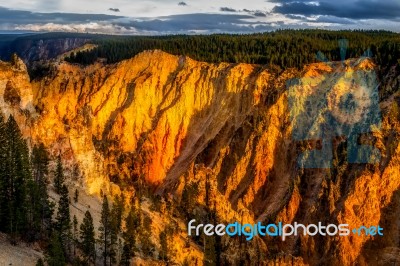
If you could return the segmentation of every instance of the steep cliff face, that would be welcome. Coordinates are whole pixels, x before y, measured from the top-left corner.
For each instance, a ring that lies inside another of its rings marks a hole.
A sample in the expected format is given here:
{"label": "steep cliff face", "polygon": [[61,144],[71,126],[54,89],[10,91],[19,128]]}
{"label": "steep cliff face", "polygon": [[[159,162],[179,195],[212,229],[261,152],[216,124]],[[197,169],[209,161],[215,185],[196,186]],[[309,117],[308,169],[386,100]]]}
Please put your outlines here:
{"label": "steep cliff face", "polygon": [[[176,179],[185,172],[192,161],[218,133],[223,132],[229,138],[228,131],[236,131],[261,100],[261,95],[266,88],[267,72],[259,74],[259,67],[246,65],[210,65],[193,61],[188,58],[180,58],[158,51],[142,53],[133,59],[121,63],[112,68],[93,66],[84,69],[66,64],[61,64],[55,76],[46,78],[33,84],[34,97],[41,114],[35,129],[34,137],[42,140],[49,144],[54,142],[61,136],[75,136],[83,143],[75,146],[79,149],[85,149],[89,145],[91,150],[102,157],[110,175],[119,170],[118,178],[128,180],[142,175],[146,181],[153,184],[159,184]],[[99,180],[93,180],[92,185],[99,184]],[[70,145],[75,145],[73,140]]]}
{"label": "steep cliff face", "polygon": [[0,51],[0,57],[8,59],[12,53],[17,53],[27,65],[33,62],[37,61],[53,59],[62,54],[69,51],[82,46],[90,40],[90,38],[80,37],[58,37],[50,38],[44,35],[43,38],[37,37],[25,37],[23,36],[5,44]]}
{"label": "steep cliff face", "polygon": [[16,61],[11,64],[2,62],[0,60],[0,94],[2,95],[0,98],[0,107],[3,115],[7,118],[10,114],[15,117],[18,122],[21,129],[26,136],[29,136],[33,120],[35,119],[35,111],[33,103],[33,92],[26,66],[21,59],[16,58]]}
{"label": "steep cliff face", "polygon": [[[349,223],[352,227],[378,225],[385,227],[385,236],[380,238],[367,236],[333,237],[305,236],[291,237],[285,243],[278,239],[267,238],[248,246],[248,255],[262,253],[264,261],[285,263],[285,255],[293,256],[295,264],[329,264],[344,265],[372,263],[383,264],[399,260],[399,217],[393,214],[399,212],[400,163],[398,90],[390,87],[390,92],[380,104],[382,111],[382,128],[372,134],[370,142],[380,150],[383,159],[377,164],[351,164],[339,158],[344,149],[339,139],[333,146],[334,166],[330,169],[300,169],[297,164],[299,152],[316,143],[294,141],[288,100],[287,81],[296,77],[311,77],[315,80],[321,80],[332,71],[333,65],[315,64],[305,67],[302,71],[290,70],[277,74],[257,65],[235,64],[210,64],[193,61],[189,58],[173,56],[160,51],[148,51],[113,66],[94,65],[84,68],[63,63],[49,76],[30,84],[24,65],[0,64],[0,104],[3,115],[14,114],[26,136],[34,142],[42,142],[56,154],[62,152],[65,161],[78,164],[83,173],[88,191],[95,194],[101,190],[113,193],[126,189],[139,181],[149,185],[160,195],[173,194],[179,204],[183,191],[191,184],[196,184],[200,192],[196,199],[198,205],[212,206],[220,219],[226,221],[308,223]],[[369,71],[375,67],[370,60],[356,63],[358,70]],[[342,73],[353,73],[354,59],[342,66]],[[227,262],[236,263],[241,254],[225,257]],[[227,244],[226,254],[237,251],[236,244]],[[395,85],[397,76],[392,73],[386,79]],[[385,82],[384,92],[389,91]]]}

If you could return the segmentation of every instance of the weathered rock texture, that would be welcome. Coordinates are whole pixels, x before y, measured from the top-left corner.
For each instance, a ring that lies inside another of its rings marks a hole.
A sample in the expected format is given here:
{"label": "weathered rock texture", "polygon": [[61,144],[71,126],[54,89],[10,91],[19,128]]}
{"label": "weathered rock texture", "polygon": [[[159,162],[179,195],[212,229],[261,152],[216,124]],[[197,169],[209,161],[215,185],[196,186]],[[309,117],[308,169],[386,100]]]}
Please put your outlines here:
{"label": "weathered rock texture", "polygon": [[[352,227],[378,225],[384,226],[384,237],[359,236],[341,237],[309,237],[305,236],[291,237],[283,243],[280,239],[266,238],[261,248],[262,259],[270,262],[319,265],[324,264],[339,265],[400,263],[400,246],[399,227],[400,197],[399,92],[389,84],[398,84],[395,70],[382,81],[382,90],[390,91],[389,96],[382,97],[381,105],[383,117],[382,128],[372,134],[371,143],[380,149],[383,159],[379,165],[353,165],[339,159],[335,159],[333,168],[329,170],[299,169],[296,163],[298,152],[313,143],[297,143],[293,141],[287,99],[286,81],[294,77],[310,76],[319,77],[332,70],[324,64],[313,64],[300,71],[290,70],[277,74],[257,65],[239,64],[212,64],[197,62],[185,57],[176,57],[160,51],[148,51],[113,66],[92,65],[84,68],[62,62],[52,74],[31,84],[24,65],[0,63],[0,106],[4,115],[14,114],[24,133],[33,143],[42,142],[56,154],[61,152],[66,161],[77,162],[84,175],[87,189],[90,193],[123,189],[139,179],[153,187],[154,191],[161,194],[173,193],[178,200],[186,183],[197,182],[201,192],[197,200],[201,204],[212,201],[219,218],[226,221],[256,221],[294,223],[348,223]],[[345,146],[338,140],[334,147],[334,157],[339,158]],[[358,67],[368,69],[376,67],[368,59]],[[225,260],[234,262],[235,256],[229,255]],[[233,245],[227,252],[236,250]],[[206,186],[212,188],[205,194]]]}

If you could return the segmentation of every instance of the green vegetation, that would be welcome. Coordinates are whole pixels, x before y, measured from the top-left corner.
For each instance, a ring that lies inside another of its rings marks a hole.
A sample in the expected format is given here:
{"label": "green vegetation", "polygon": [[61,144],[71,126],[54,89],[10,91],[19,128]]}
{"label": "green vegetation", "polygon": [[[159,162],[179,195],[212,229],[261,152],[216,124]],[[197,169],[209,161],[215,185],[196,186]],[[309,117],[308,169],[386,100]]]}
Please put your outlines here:
{"label": "green vegetation", "polygon": [[90,212],[86,210],[85,216],[82,223],[80,227],[80,236],[81,240],[80,244],[83,257],[84,261],[87,265],[94,264],[94,263],[96,259],[95,238],[95,234],[94,230],[93,219]]}
{"label": "green vegetation", "polygon": [[368,48],[379,65],[394,65],[400,58],[400,34],[383,31],[339,31],[317,30],[280,30],[272,32],[244,35],[230,35],[226,34],[210,35],[196,35],[192,36],[182,35],[142,37],[144,36],[103,38],[92,41],[99,46],[91,51],[78,52],[65,60],[73,63],[90,64],[101,58],[105,58],[109,64],[130,58],[145,50],[160,49],[171,54],[188,56],[196,60],[215,63],[221,62],[267,64],[279,66],[283,69],[293,67],[300,67],[305,64],[317,61],[316,54],[320,51],[325,55],[327,60],[332,60],[336,61],[341,59],[338,43],[339,39],[347,39],[349,43],[346,57],[361,57]]}
{"label": "green vegetation", "polygon": [[[191,216],[199,221],[217,224],[221,222],[215,213],[215,209],[212,183],[207,179],[205,186],[205,206],[196,204],[201,189],[198,183],[189,183],[185,185],[179,208],[175,205],[179,203],[170,198],[152,195],[150,190],[146,190],[142,198],[147,198],[154,207],[154,211],[158,212],[166,218],[164,226],[158,233],[158,244],[154,239],[154,221],[152,216],[140,210],[141,199],[137,195],[131,199],[129,209],[125,208],[126,199],[122,196],[115,196],[112,202],[104,194],[100,222],[97,233],[91,212],[86,211],[82,220],[75,216],[71,216],[70,210],[72,197],[75,193],[70,194],[65,182],[66,174],[60,155],[51,159],[56,162],[54,176],[58,183],[59,189],[56,214],[53,216],[54,204],[50,202],[48,194],[48,179],[50,155],[43,144],[34,146],[30,155],[27,143],[23,138],[18,126],[11,115],[6,123],[0,115],[0,139],[5,144],[0,147],[0,221],[1,225],[0,232],[7,234],[12,243],[17,244],[22,241],[39,244],[45,252],[45,258],[37,261],[37,265],[52,265],[56,266],[71,265],[131,265],[133,257],[138,256],[167,264],[173,264],[179,253],[174,244],[181,231],[178,221],[187,219]],[[191,238],[205,253],[203,264],[208,265],[223,265],[223,252],[228,249],[222,237],[216,236],[208,238],[199,236]],[[188,238],[187,247],[190,247],[190,238]]]}
{"label": "green vegetation", "polygon": [[123,200],[118,197],[114,203],[112,209],[108,201],[107,196],[104,196],[103,199],[100,224],[99,230],[100,234],[99,243],[100,241],[100,247],[102,251],[103,264],[104,266],[116,264],[117,260],[118,246],[119,235],[121,231],[122,215],[124,211],[123,206]]}
{"label": "green vegetation", "polygon": [[[27,143],[12,115],[11,114],[5,123],[3,116],[0,115],[0,139],[3,143],[0,147],[0,232],[6,234],[11,243],[15,245],[22,241],[30,243],[38,243],[45,251],[45,258],[37,260],[37,265],[52,265],[56,266],[71,265],[95,265],[97,256],[94,222],[91,213],[87,210],[80,226],[76,215],[71,220],[70,207],[71,202],[68,188],[65,183],[65,176],[61,156],[56,156],[56,170],[54,174],[55,189],[59,195],[56,214],[53,219],[55,204],[50,201],[48,194],[48,179],[50,155],[43,144],[35,145],[30,153]],[[104,198],[101,221],[99,245],[103,250],[104,265],[114,265],[118,262],[127,266],[134,255],[137,229],[140,225],[138,209],[132,208],[126,215],[124,206],[125,198],[116,196],[112,205],[108,203],[107,197]],[[78,199],[77,189],[74,194],[75,204]],[[124,232],[121,231],[124,220]]]}
{"label": "green vegetation", "polygon": [[63,167],[62,166],[61,157],[60,154],[57,158],[57,163],[55,175],[54,182],[54,186],[57,193],[60,194],[61,192],[64,181]]}
{"label": "green vegetation", "polygon": [[123,233],[124,244],[123,249],[121,261],[121,265],[124,265],[129,266],[130,264],[131,258],[134,256],[135,242],[136,244],[135,237],[137,234],[137,230],[140,225],[139,220],[139,215],[137,210],[133,207],[131,207],[126,218],[125,219],[125,230]]}
{"label": "green vegetation", "polygon": [[69,204],[69,193],[68,189],[66,185],[62,185],[62,187],[60,193],[60,198],[58,204],[58,210],[56,218],[56,222],[55,227],[60,237],[61,242],[62,246],[66,253],[68,249],[69,249],[71,229],[71,222]]}
{"label": "green vegetation", "polygon": [[57,232],[53,232],[46,254],[46,260],[48,265],[51,266],[61,266],[66,265],[66,259],[64,253],[63,247],[62,246],[62,242],[58,233]]}
{"label": "green vegetation", "polygon": [[[11,115],[5,124],[3,116],[0,116],[0,139],[2,143],[0,151],[0,231],[8,233],[13,243],[19,238],[23,236],[27,241],[34,241],[40,238],[46,238],[45,230],[48,228],[48,219],[50,219],[52,212],[52,207],[48,200],[47,192],[43,190],[42,184],[45,182],[43,174],[47,171],[41,168],[46,166],[45,158],[38,159],[39,155],[42,151],[38,147],[34,148],[33,161],[34,171],[35,175],[32,175],[30,164],[30,156],[27,144],[22,135],[16,122]],[[38,160],[44,160],[39,163]]]}

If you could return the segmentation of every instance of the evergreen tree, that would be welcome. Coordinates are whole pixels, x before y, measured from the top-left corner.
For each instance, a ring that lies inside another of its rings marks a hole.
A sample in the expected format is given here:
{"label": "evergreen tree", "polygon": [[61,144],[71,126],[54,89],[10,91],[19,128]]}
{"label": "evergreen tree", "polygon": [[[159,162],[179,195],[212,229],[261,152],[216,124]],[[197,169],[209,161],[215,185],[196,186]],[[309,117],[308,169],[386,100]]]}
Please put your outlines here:
{"label": "evergreen tree", "polygon": [[96,259],[95,240],[95,234],[94,230],[93,219],[90,212],[86,210],[85,216],[80,227],[80,248],[82,252],[84,259],[84,260],[88,265],[93,264],[94,264]]}
{"label": "evergreen tree", "polygon": [[121,232],[122,222],[122,218],[124,211],[124,200],[125,202],[124,196],[118,196],[118,194],[115,198],[112,210],[111,211],[111,228],[110,232],[111,238],[111,252],[112,262],[116,262],[116,261],[120,260],[121,254],[123,252],[123,248],[122,243],[120,238],[119,240],[119,235]]}
{"label": "evergreen tree", "polygon": [[113,220],[111,216],[111,212],[107,196],[104,196],[103,199],[100,224],[99,230],[100,234],[100,238],[99,240],[101,244],[103,263],[104,266],[111,265],[115,262],[115,251],[113,245],[114,239],[112,229],[113,231]]}
{"label": "evergreen tree", "polygon": [[[347,56],[354,58],[362,56],[365,50],[370,47],[368,55],[373,57],[378,64],[388,68],[397,64],[400,57],[400,41],[396,33],[377,31],[337,31],[315,30],[279,30],[268,33],[264,33],[244,35],[232,35],[222,34],[218,35],[186,36],[138,37],[126,38],[117,40],[108,38],[96,41],[97,47],[93,49],[72,54],[66,61],[84,64],[92,64],[99,58],[105,58],[107,63],[115,63],[130,58],[143,51],[159,49],[172,54],[188,56],[193,59],[213,63],[223,62],[238,63],[254,63],[266,65],[274,72],[293,67],[300,68],[306,64],[325,59],[337,61],[341,60],[340,48],[338,50],[338,40],[347,38],[352,45],[348,48]],[[322,52],[325,56],[315,56],[318,51]]]}
{"label": "evergreen tree", "polygon": [[79,196],[79,192],[76,188],[75,190],[74,197],[74,202],[77,203],[78,201]]}
{"label": "evergreen tree", "polygon": [[135,240],[135,236],[137,232],[137,229],[140,223],[139,222],[139,218],[134,207],[132,206],[129,211],[127,216],[125,219],[125,230],[123,233],[124,244],[123,249],[121,261],[121,265],[130,265],[130,261],[133,256],[134,256]]}
{"label": "evergreen tree", "polygon": [[49,155],[43,143],[41,143],[37,146],[36,144],[33,148],[32,153],[32,162],[33,174],[35,182],[40,183],[46,184],[46,175],[48,174],[49,156]]}
{"label": "evergreen tree", "polygon": [[58,232],[53,232],[46,255],[46,259],[48,266],[62,266],[66,265],[66,261],[62,244],[60,236]]}
{"label": "evergreen tree", "polygon": [[0,231],[4,232],[8,232],[8,216],[10,211],[9,208],[9,200],[10,196],[9,189],[10,177],[7,168],[8,164],[8,145],[9,143],[7,138],[6,127],[3,116],[0,113],[0,142],[4,144],[0,146]]}
{"label": "evergreen tree", "polygon": [[60,197],[58,205],[58,210],[56,218],[56,229],[59,234],[62,246],[66,255],[69,247],[69,241],[71,233],[71,222],[69,204],[69,193],[68,188],[64,185],[63,185],[60,192]]}
{"label": "evergreen tree", "polygon": [[123,266],[130,266],[131,264],[132,252],[128,245],[125,243],[124,242],[121,258],[120,265]]}
{"label": "evergreen tree", "polygon": [[76,256],[76,246],[78,242],[78,221],[76,215],[74,215],[73,218],[73,223],[72,221],[73,226],[72,237],[73,251],[73,255],[75,259]]}
{"label": "evergreen tree", "polygon": [[63,169],[62,162],[60,154],[57,158],[56,172],[55,173],[54,184],[56,192],[59,194],[61,193],[61,189],[64,184],[65,179]]}
{"label": "evergreen tree", "polygon": [[51,219],[53,212],[53,205],[50,203],[46,187],[46,178],[48,163],[48,155],[43,145],[35,146],[32,152],[32,165],[30,162],[29,150],[16,122],[11,115],[5,125],[2,115],[0,118],[0,139],[3,143],[0,148],[0,230],[10,234],[12,242],[23,233],[23,237],[29,241],[35,241],[41,239],[48,239],[51,225]]}
{"label": "evergreen tree", "polygon": [[35,145],[32,151],[32,165],[33,179],[30,179],[27,186],[28,188],[28,199],[27,203],[28,209],[28,233],[27,231],[28,240],[33,241],[40,239],[48,239],[51,225],[51,220],[53,213],[53,205],[49,200],[47,189],[46,174],[47,176],[48,170],[49,156],[43,144],[38,146]]}
{"label": "evergreen tree", "polygon": [[26,194],[26,187],[27,183],[31,177],[28,147],[14,118],[11,115],[5,125],[1,118],[0,127],[0,138],[5,141],[1,147],[3,159],[0,165],[1,170],[0,177],[1,182],[0,189],[1,190],[0,207],[1,216],[0,217],[0,230],[10,234],[12,242],[15,242],[17,236],[23,232],[27,223]]}
{"label": "evergreen tree", "polygon": [[123,196],[119,196],[117,195],[114,202],[111,215],[113,221],[112,221],[115,233],[115,234],[119,234],[119,233],[121,229],[122,222],[122,218],[124,211],[124,202],[125,200]]}

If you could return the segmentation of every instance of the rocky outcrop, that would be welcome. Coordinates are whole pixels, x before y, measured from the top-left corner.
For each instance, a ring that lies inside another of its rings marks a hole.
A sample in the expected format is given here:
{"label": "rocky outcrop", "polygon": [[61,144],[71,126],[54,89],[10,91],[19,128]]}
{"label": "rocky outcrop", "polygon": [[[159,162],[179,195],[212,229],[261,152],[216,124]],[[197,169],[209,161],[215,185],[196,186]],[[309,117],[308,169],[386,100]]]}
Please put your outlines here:
{"label": "rocky outcrop", "polygon": [[[391,88],[380,104],[382,111],[382,127],[372,133],[369,140],[383,155],[379,164],[351,164],[340,159],[344,150],[341,138],[334,141],[333,152],[335,160],[331,169],[300,169],[297,164],[299,152],[319,144],[294,140],[288,101],[287,81],[296,77],[311,77],[315,80],[321,80],[332,71],[332,65],[316,64],[306,66],[302,71],[292,70],[276,73],[257,65],[239,64],[208,64],[158,51],[146,51],[133,58],[111,66],[96,64],[84,68],[62,62],[48,77],[30,83],[26,71],[0,62],[0,106],[4,115],[13,114],[32,142],[42,142],[56,154],[62,151],[65,161],[78,164],[83,173],[88,192],[96,194],[102,190],[111,192],[125,188],[137,180],[143,181],[160,194],[173,194],[178,202],[185,187],[190,183],[196,183],[199,188],[198,204],[212,206],[222,221],[253,221],[293,223],[347,223],[354,227],[380,225],[386,229],[384,237],[359,236],[341,237],[291,237],[284,243],[279,239],[266,238],[260,247],[266,261],[318,265],[322,264],[341,265],[387,263],[399,260],[399,219],[391,213],[399,211],[400,163],[398,89]],[[375,67],[369,59],[362,61],[347,60],[341,71],[348,74],[354,71],[354,62],[359,70],[370,70]],[[234,262],[237,257],[227,256],[227,261]],[[395,83],[396,77],[386,77]],[[284,256],[291,256],[293,260],[286,260]],[[371,249],[380,249],[372,255]],[[234,244],[228,248],[235,251]]]}
{"label": "rocky outcrop", "polygon": [[4,45],[0,52],[0,58],[9,58],[13,53],[17,53],[25,63],[30,65],[36,61],[44,61],[54,59],[60,55],[77,48],[82,46],[92,38],[83,36],[81,37],[55,36],[48,35],[47,37],[45,33],[44,35],[39,35],[34,38],[30,36],[24,36],[17,38],[9,43]]}

